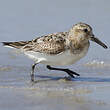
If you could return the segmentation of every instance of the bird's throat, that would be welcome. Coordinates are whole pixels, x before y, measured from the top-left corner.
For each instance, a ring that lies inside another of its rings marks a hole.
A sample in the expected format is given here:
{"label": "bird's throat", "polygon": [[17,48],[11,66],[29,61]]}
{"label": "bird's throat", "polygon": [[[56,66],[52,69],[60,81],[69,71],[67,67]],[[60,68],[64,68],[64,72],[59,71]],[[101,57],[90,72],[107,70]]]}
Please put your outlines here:
{"label": "bird's throat", "polygon": [[71,40],[70,43],[70,49],[72,53],[79,53],[85,49],[85,47],[89,47],[89,41],[85,41],[81,40],[83,41],[77,40]]}

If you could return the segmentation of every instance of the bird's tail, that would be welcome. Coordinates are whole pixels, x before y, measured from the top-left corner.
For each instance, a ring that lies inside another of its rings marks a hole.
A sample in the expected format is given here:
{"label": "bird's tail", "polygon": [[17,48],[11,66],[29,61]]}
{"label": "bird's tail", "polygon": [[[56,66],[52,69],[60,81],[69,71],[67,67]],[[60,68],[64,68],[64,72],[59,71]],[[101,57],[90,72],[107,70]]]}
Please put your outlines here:
{"label": "bird's tail", "polygon": [[12,48],[15,48],[19,49],[26,45],[29,41],[21,41],[17,42],[2,42],[4,46]]}

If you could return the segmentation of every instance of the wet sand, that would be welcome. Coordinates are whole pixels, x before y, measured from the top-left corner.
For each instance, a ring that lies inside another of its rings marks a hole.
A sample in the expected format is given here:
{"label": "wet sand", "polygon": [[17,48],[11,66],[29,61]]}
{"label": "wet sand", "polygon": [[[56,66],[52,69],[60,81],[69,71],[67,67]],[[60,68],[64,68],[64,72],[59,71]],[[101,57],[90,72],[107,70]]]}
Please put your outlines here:
{"label": "wet sand", "polygon": [[[39,65],[36,69],[36,81],[35,83],[31,83],[29,74],[31,67],[25,66],[14,66],[10,64],[11,65],[0,65],[0,95],[1,99],[0,104],[0,109],[3,110],[17,110],[21,109],[25,110],[50,110],[48,109],[57,110],[57,109],[64,110],[98,110],[96,109],[105,110],[109,110],[110,106],[110,100],[109,96],[110,86],[110,76],[109,74],[110,68],[108,63],[100,61],[93,61],[85,64],[75,66],[75,68],[77,68],[79,73],[81,73],[81,76],[73,79],[67,80],[64,79],[64,76],[68,76],[65,73],[56,71],[50,71],[46,69],[44,65]],[[73,66],[69,66],[67,67],[74,70]],[[16,61],[15,59],[19,59],[17,58],[13,59]]]}

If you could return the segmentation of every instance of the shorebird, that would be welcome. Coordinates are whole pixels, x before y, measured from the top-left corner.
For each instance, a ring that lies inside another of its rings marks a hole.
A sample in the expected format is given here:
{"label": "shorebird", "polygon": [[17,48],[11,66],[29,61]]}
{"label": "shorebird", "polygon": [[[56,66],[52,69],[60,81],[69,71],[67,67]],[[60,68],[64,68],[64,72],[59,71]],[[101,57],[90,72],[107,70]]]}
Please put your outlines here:
{"label": "shorebird", "polygon": [[94,35],[91,26],[85,23],[81,23],[81,22],[74,25],[66,32],[62,32],[54,33],[50,34],[35,38],[35,39],[28,41],[10,42],[1,42],[5,45],[4,46],[12,47],[20,50],[21,51],[30,58],[34,60],[34,64],[32,66],[31,77],[31,81],[35,82],[34,81],[34,71],[36,64],[40,63],[45,64],[46,64],[48,69],[51,70],[57,70],[66,72],[67,74],[73,78],[74,78],[74,75],[79,76],[79,74],[75,72],[68,69],[66,69],[51,67],[52,66],[57,66],[72,65],[83,57],[85,56],[88,51],[90,45],[90,41],[89,40],[93,41],[100,45],[106,49],[107,49],[107,46],[97,38]]}

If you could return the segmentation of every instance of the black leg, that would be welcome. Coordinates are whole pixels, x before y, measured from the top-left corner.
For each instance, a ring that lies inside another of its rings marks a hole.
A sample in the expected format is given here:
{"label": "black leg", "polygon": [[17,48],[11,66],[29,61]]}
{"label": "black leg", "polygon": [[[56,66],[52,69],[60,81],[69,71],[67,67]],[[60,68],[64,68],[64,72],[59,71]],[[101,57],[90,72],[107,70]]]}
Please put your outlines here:
{"label": "black leg", "polygon": [[73,78],[74,78],[74,75],[79,76],[81,75],[77,73],[68,69],[56,68],[52,67],[49,65],[47,65],[47,68],[50,70],[57,70],[66,72],[67,74]]}
{"label": "black leg", "polygon": [[32,70],[30,76],[31,74],[31,81],[34,82],[34,68],[35,70],[36,63],[32,65]]}

